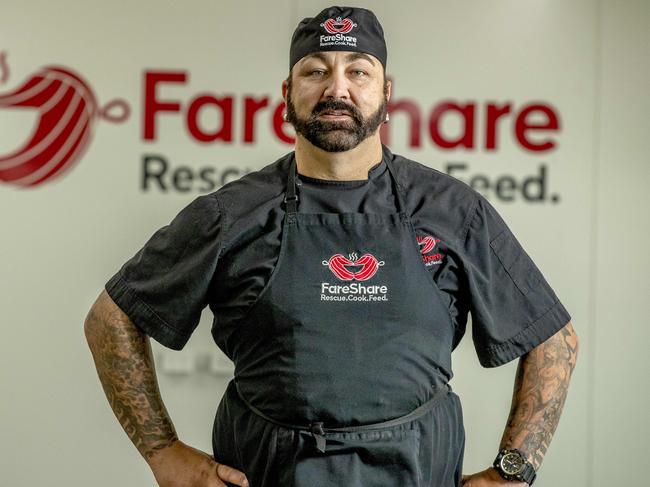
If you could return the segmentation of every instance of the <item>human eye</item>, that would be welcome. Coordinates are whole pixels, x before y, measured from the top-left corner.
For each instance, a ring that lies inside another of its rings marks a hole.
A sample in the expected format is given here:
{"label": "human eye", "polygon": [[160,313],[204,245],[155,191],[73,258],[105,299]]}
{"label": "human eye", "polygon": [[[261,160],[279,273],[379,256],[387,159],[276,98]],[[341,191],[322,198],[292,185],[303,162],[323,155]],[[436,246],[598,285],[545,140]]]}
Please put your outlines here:
{"label": "human eye", "polygon": [[325,71],[321,69],[312,69],[309,74],[315,77],[319,77],[325,74]]}

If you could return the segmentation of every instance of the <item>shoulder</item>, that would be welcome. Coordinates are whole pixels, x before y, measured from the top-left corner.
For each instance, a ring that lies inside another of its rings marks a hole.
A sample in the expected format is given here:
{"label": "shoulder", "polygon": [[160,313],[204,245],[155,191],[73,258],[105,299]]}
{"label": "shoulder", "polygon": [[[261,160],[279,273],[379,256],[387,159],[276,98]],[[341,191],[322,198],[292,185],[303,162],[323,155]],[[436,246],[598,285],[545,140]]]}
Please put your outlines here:
{"label": "shoulder", "polygon": [[251,225],[264,224],[264,218],[275,209],[279,207],[285,192],[287,172],[293,155],[293,151],[284,155],[273,162],[256,171],[247,174],[238,179],[228,183],[208,195],[217,201],[225,221],[225,231],[227,232],[235,227],[240,230]]}
{"label": "shoulder", "polygon": [[435,228],[440,233],[454,240],[462,240],[479,203],[484,197],[464,182],[445,173],[400,155],[387,151],[387,156],[391,158],[396,173],[396,177],[399,187],[406,199],[406,205],[414,221],[426,226]]}
{"label": "shoulder", "polygon": [[224,185],[212,194],[220,201],[226,212],[235,214],[248,212],[253,208],[281,196],[284,192],[286,184],[286,175],[293,152],[289,152],[272,163],[258,170],[254,171]]}

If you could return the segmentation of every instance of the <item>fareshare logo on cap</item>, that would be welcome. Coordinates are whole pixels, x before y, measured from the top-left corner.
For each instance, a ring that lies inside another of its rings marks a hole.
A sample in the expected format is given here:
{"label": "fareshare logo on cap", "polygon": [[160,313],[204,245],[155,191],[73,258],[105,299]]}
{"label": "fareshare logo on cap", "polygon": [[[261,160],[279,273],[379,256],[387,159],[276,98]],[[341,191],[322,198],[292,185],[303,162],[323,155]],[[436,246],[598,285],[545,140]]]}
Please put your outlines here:
{"label": "fareshare logo on cap", "polygon": [[338,45],[354,47],[357,45],[357,37],[344,35],[352,31],[353,28],[358,26],[349,18],[342,19],[341,17],[337,17],[336,20],[332,18],[327,19],[324,23],[320,24],[330,35],[320,35],[320,47]]}
{"label": "fareshare logo on cap", "polygon": [[[348,258],[339,253],[334,255],[328,260],[321,261],[323,265],[328,267],[339,280],[346,281],[366,281],[374,276],[379,268],[384,265],[384,261],[380,261],[373,255],[368,252],[359,258],[354,251]],[[347,285],[340,285],[321,282],[321,301],[387,301],[388,285],[365,285],[358,282],[352,282]]]}

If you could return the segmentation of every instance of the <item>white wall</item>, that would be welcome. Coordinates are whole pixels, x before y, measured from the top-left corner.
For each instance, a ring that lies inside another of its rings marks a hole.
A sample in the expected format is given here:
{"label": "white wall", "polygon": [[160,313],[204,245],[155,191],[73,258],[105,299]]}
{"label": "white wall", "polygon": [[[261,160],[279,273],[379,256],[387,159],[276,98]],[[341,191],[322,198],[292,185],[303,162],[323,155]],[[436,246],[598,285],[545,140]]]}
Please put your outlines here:
{"label": "white wall", "polygon": [[[92,141],[78,164],[60,178],[26,190],[0,180],[0,300],[3,352],[0,356],[0,484],[10,486],[155,486],[151,473],[114,418],[99,384],[83,334],[83,318],[105,282],[150,236],[199,193],[140,189],[142,155],[160,153],[176,166],[257,169],[292,149],[271,134],[269,109],[258,114],[254,144],[242,143],[241,105],[236,110],[234,143],[201,145],[189,137],[181,114],[160,116],[156,141],[143,140],[143,72],[153,70],[186,71],[187,83],[162,87],[159,96],[188,103],[197,93],[232,94],[239,104],[245,95],[268,96],[273,107],[280,98],[280,84],[287,71],[289,39],[297,21],[329,5],[323,1],[156,2],[3,1],[0,19],[0,51],[7,51],[8,78],[0,73],[0,99],[44,65],[62,65],[84,76],[102,105],[120,97],[132,107],[129,119],[120,125],[97,119]],[[556,150],[535,154],[520,148],[512,134],[512,118],[504,118],[497,151],[480,148],[484,126],[477,124],[478,149],[445,151],[435,146],[423,127],[421,148],[409,147],[404,114],[391,118],[391,149],[441,170],[450,162],[466,162],[470,174],[529,176],[546,163],[549,190],[560,198],[539,203],[492,200],[568,308],[580,339],[580,355],[560,424],[539,473],[538,486],[607,486],[638,481],[648,431],[647,363],[642,359],[649,335],[642,313],[648,293],[647,221],[650,96],[650,2],[644,1],[433,1],[357,3],[373,9],[385,28],[389,49],[388,74],[394,78],[396,99],[409,98],[421,108],[426,121],[431,108],[444,99],[476,103],[480,119],[488,102],[511,103],[516,111],[535,100],[553,106],[561,118]],[[476,358],[468,332],[454,356],[454,388],[462,398],[467,435],[465,471],[483,470],[493,460],[508,415],[516,361],[496,369],[481,369]],[[201,366],[188,376],[165,373],[175,360],[200,361],[218,354],[209,334],[209,311],[183,352],[168,351],[154,342],[163,396],[182,439],[209,452],[212,418],[228,377],[210,374]],[[0,158],[22,145],[36,120],[36,112],[0,106]],[[207,111],[200,120],[206,127],[218,123],[215,114]],[[452,118],[443,127],[451,134],[459,128]]]}
{"label": "white wall", "polygon": [[[597,99],[597,117],[594,124],[596,156],[590,179],[595,188],[591,202],[594,224],[592,230],[593,244],[590,262],[591,273],[589,327],[590,353],[583,363],[589,386],[587,418],[590,426],[589,442],[592,446],[590,458],[590,485],[604,486],[624,482],[645,482],[637,477],[633,481],[632,472],[645,462],[645,441],[650,431],[650,398],[647,388],[650,369],[646,353],[650,338],[645,302],[650,294],[647,274],[650,264],[646,244],[649,234],[649,222],[650,140],[648,136],[650,107],[650,3],[643,0],[621,2],[605,1],[600,15],[601,35],[598,40],[597,88],[600,95]],[[629,478],[620,472],[631,472]]]}

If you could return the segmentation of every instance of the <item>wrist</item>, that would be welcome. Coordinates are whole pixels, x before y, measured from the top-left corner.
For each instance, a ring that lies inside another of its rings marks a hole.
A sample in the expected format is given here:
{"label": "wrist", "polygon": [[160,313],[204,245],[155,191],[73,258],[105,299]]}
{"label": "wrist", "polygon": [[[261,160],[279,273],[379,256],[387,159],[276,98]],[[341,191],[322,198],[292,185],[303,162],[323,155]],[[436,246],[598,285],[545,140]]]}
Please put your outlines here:
{"label": "wrist", "polygon": [[513,484],[518,484],[523,481],[512,480],[508,480],[504,479],[494,467],[490,466],[487,470],[488,470],[488,475],[490,479],[499,485],[506,486]]}
{"label": "wrist", "polygon": [[523,452],[515,448],[512,449],[502,448],[497,455],[493,463],[492,467],[497,474],[504,480],[509,481],[524,482],[531,486],[536,478],[536,471],[534,467],[526,458]]}
{"label": "wrist", "polygon": [[141,453],[152,471],[156,469],[158,466],[166,461],[165,459],[169,454],[174,452],[183,443],[175,436],[164,443],[159,444],[154,447],[148,449],[144,452]]}

